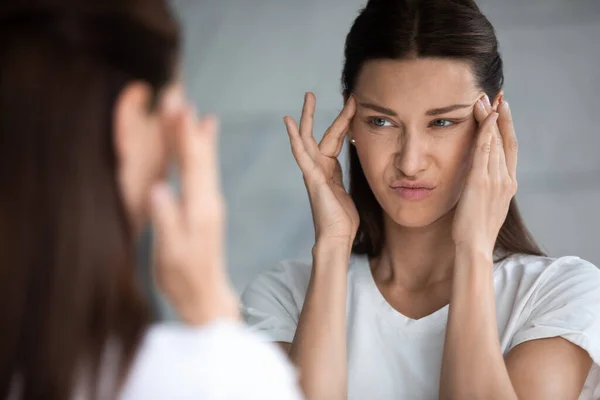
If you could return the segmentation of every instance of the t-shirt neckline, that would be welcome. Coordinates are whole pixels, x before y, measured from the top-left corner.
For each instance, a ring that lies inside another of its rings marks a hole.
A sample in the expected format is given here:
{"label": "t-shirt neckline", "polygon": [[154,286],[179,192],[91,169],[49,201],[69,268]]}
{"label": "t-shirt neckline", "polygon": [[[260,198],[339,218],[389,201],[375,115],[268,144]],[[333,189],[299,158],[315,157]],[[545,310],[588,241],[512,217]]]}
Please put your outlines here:
{"label": "t-shirt neckline", "polygon": [[[377,307],[376,311],[382,316],[384,321],[396,327],[406,331],[414,331],[432,333],[438,333],[446,329],[449,307],[449,303],[430,314],[418,319],[410,318],[394,308],[385,298],[379,289],[374,279],[367,256],[365,255],[355,255],[354,267],[358,276],[363,283],[366,290],[372,295],[372,299]],[[494,273],[496,272],[500,263],[494,263]]]}

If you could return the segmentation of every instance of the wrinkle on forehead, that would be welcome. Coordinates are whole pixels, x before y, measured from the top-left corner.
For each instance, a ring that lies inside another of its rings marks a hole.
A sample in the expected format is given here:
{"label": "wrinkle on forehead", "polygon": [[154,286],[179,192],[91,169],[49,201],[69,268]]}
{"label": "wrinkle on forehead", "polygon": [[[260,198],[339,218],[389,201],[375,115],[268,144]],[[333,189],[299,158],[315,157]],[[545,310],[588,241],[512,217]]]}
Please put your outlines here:
{"label": "wrinkle on forehead", "polygon": [[393,109],[398,115],[418,113],[424,115],[427,110],[445,107],[454,104],[474,104],[483,92],[477,85],[470,66],[467,62],[449,59],[433,58],[418,58],[403,60],[375,60],[367,62],[362,68],[358,78],[354,93],[360,98]]}

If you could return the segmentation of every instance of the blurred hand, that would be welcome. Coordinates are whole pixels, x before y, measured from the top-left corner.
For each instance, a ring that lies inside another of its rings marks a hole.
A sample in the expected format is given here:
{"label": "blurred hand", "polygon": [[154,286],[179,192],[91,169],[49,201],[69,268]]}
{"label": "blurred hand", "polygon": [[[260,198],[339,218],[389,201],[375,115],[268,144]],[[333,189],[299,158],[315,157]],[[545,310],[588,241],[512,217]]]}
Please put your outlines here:
{"label": "blurred hand", "polygon": [[182,197],[177,200],[166,182],[158,184],[152,189],[152,218],[156,234],[155,246],[156,274],[158,283],[184,322],[195,325],[203,324],[218,318],[239,318],[237,299],[228,283],[223,253],[225,209],[220,188],[217,158],[217,120],[211,117],[198,120],[190,107],[183,107],[182,111],[177,112],[166,134],[170,136],[167,141],[174,143],[174,150],[179,162],[182,190]]}

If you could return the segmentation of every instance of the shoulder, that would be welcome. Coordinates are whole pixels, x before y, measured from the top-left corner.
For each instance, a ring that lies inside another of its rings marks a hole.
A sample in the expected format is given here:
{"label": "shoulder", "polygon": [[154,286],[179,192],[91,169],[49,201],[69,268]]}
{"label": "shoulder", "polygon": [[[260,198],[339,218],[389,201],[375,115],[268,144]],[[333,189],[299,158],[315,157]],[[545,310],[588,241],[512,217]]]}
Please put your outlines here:
{"label": "shoulder", "polygon": [[[292,343],[308,289],[312,271],[312,261],[287,260],[259,274],[255,280],[249,284],[242,296],[242,306],[241,310],[245,320],[253,331],[265,335],[270,341]],[[355,272],[353,258],[351,258],[347,279],[351,280],[360,275]]]}
{"label": "shoulder", "polygon": [[555,258],[550,257],[520,254],[513,254],[497,264],[496,269],[496,273],[507,278],[520,279],[525,279],[539,285],[546,284],[550,284],[555,281],[570,280],[577,281],[590,280],[597,283],[600,282],[600,269],[593,264],[578,257],[572,256],[567,256]]}
{"label": "shoulder", "polygon": [[[589,354],[596,365],[600,365],[600,270],[593,264],[580,258],[571,256],[555,258],[532,256],[514,255],[497,267],[495,278],[503,281],[504,287],[511,288],[517,293],[516,300],[522,307],[517,328],[511,341],[511,348],[529,340],[557,337],[561,337],[581,348]],[[600,378],[598,367],[594,367],[593,375]]]}
{"label": "shoulder", "polygon": [[252,307],[256,306],[260,308],[260,304],[271,299],[282,299],[286,301],[292,302],[295,306],[300,308],[308,288],[312,267],[311,261],[299,260],[286,260],[280,262],[276,265],[263,271],[247,286],[242,295],[242,303],[246,306]]}
{"label": "shoulder", "polygon": [[242,302],[241,311],[246,322],[254,332],[261,333],[271,341],[291,343],[293,339],[308,287],[312,267],[310,263],[296,260],[282,261],[274,267],[264,271],[255,278],[247,287],[241,297]]}
{"label": "shoulder", "polygon": [[[308,289],[312,271],[312,260],[285,260],[280,262],[276,265],[261,272],[246,288],[242,296],[242,300],[244,304],[251,302],[252,298],[257,295],[261,296],[266,294],[280,296],[287,296],[294,299],[298,303],[302,303]],[[349,281],[359,278],[364,267],[366,261],[366,256],[351,255],[349,262],[348,273],[348,277]]]}
{"label": "shoulder", "polygon": [[275,284],[284,286],[288,286],[300,288],[306,288],[310,279],[312,265],[309,260],[284,260],[272,267],[264,270],[250,283],[246,289],[247,291],[266,284],[270,285]]}
{"label": "shoulder", "polygon": [[591,306],[598,306],[600,299],[600,269],[593,264],[578,257],[570,256],[556,258],[516,254],[509,257],[497,265],[495,275],[505,286],[518,287],[521,293],[528,292],[529,302],[530,307],[535,308],[545,305],[550,306],[576,302],[587,303]]}
{"label": "shoulder", "polygon": [[[145,398],[150,399],[168,398],[187,399],[197,398],[218,399],[233,399],[243,395],[247,398],[260,398],[265,395],[277,395],[290,399],[296,399],[296,377],[294,371],[281,351],[276,347],[264,341],[241,324],[233,321],[218,321],[204,327],[195,328],[177,324],[162,324],[152,327],[148,332],[140,348],[123,393],[123,399]],[[281,380],[274,392],[267,392],[271,380]]]}

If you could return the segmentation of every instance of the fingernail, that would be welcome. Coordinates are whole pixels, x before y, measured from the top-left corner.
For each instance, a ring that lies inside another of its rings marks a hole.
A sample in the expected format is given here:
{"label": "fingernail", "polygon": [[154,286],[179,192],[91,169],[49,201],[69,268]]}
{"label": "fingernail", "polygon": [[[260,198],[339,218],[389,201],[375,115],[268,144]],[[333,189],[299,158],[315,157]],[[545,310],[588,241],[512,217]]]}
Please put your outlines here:
{"label": "fingernail", "polygon": [[490,100],[487,94],[485,95],[484,96],[484,100],[486,105],[491,106]]}
{"label": "fingernail", "polygon": [[484,106],[482,101],[480,100],[482,99],[478,99],[476,103],[476,105],[479,109],[480,110],[484,110]]}
{"label": "fingernail", "polygon": [[510,112],[510,110],[509,103],[506,101],[502,101],[501,105],[500,106],[501,110],[505,112]]}

